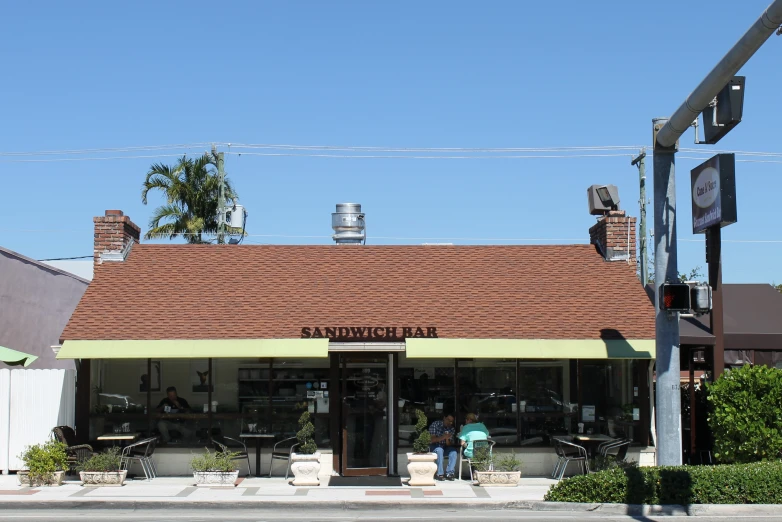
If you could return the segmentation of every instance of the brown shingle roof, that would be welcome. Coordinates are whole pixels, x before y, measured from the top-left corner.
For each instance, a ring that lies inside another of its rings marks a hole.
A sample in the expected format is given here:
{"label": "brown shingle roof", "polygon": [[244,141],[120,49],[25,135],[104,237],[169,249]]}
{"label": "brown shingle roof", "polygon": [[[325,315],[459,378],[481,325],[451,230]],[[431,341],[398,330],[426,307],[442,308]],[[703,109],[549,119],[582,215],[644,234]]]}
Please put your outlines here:
{"label": "brown shingle roof", "polygon": [[441,338],[598,339],[611,332],[628,339],[654,339],[654,311],[631,267],[623,262],[605,262],[592,245],[538,246],[335,246],[138,245],[134,246],[126,262],[105,263],[96,268],[93,280],[62,335],[64,340],[267,338],[298,338],[304,326],[435,326]]}

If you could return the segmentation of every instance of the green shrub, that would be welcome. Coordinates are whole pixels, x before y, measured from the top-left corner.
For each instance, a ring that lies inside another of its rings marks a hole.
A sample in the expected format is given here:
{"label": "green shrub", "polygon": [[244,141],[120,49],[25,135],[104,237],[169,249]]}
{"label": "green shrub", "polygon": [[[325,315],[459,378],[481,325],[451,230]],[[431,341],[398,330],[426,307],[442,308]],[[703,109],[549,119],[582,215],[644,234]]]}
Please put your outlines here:
{"label": "green shrub", "polygon": [[310,420],[310,414],[306,410],[301,416],[298,422],[300,428],[296,435],[299,442],[299,445],[297,453],[304,454],[314,454],[317,450],[317,446],[313,438],[315,430],[314,426]]}
{"label": "green shrub", "polygon": [[591,471],[602,471],[615,468],[629,468],[638,467],[637,462],[630,460],[619,460],[616,455],[608,454],[604,456],[600,455],[595,456],[592,463],[589,465]]}
{"label": "green shrub", "polygon": [[54,482],[54,472],[65,470],[68,464],[67,460],[66,447],[64,444],[54,441],[49,441],[43,444],[38,444],[27,447],[20,457],[29,473],[31,485],[40,484],[49,484]]}
{"label": "green shrub", "polygon": [[87,459],[81,462],[77,467],[78,471],[91,472],[114,472],[119,471],[121,466],[120,449],[116,447],[113,447],[102,453],[96,453],[92,455]]}
{"label": "green shrub", "polygon": [[205,454],[195,455],[191,458],[190,467],[195,472],[235,472],[237,468],[233,460],[239,456],[239,453],[233,452],[212,452],[207,448]]}
{"label": "green shrub", "polygon": [[714,439],[714,456],[720,463],[742,463],[776,459],[782,455],[782,408],[779,401],[782,396],[782,370],[765,366],[746,366],[727,371],[715,382],[707,385],[711,406],[708,420]]}
{"label": "green shrub", "polygon": [[415,438],[413,444],[413,452],[419,454],[430,452],[431,436],[428,430],[428,420],[425,414],[422,410],[418,409],[415,412],[417,419],[415,427]]}
{"label": "green shrub", "polygon": [[522,462],[516,457],[515,452],[507,453],[500,453],[496,454],[491,452],[489,446],[477,446],[474,450],[471,462],[477,471],[487,472],[488,471],[509,472],[521,470]]}
{"label": "green shrub", "polygon": [[641,467],[615,468],[587,475],[581,475],[566,479],[553,486],[544,497],[546,501],[598,503],[665,504],[687,505],[694,504],[772,504],[782,503],[782,462],[764,462],[760,463],[710,466],[654,467]]}

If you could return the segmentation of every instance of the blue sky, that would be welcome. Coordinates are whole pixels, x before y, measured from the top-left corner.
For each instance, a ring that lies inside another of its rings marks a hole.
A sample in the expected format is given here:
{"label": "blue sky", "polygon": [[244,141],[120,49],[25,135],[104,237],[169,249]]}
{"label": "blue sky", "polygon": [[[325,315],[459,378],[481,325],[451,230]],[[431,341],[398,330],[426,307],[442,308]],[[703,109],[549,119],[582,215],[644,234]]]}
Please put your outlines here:
{"label": "blue sky", "polygon": [[[0,152],[104,148],[216,142],[303,145],[476,148],[650,145],[652,117],[669,115],[765,8],[769,0],[661,1],[631,7],[627,2],[499,2],[226,2],[221,5],[211,2],[13,2],[4,7],[0,52],[4,72],[1,84]],[[630,164],[631,150],[615,157],[511,159],[421,159],[227,155],[226,168],[249,212],[247,243],[330,243],[330,214],[338,201],[359,201],[367,212],[369,243],[531,243],[586,242],[593,218],[588,216],[585,189],[593,183],[616,183],[625,209],[638,216],[638,174]],[[120,208],[145,230],[154,203],[141,205],[140,186],[151,162],[175,162],[174,154],[202,152],[201,148],[117,153],[113,156],[161,155],[154,158],[60,161],[64,157],[104,157],[108,154],[0,157],[0,245],[38,259],[92,254],[92,217],[110,208]],[[725,243],[724,276],[727,282],[782,282],[778,182],[782,163],[738,163],[738,223],[723,230],[727,241],[776,240],[780,243]],[[782,38],[773,36],[741,72],[748,77],[744,121],[716,147],[701,146],[704,159],[711,149],[781,152],[776,104],[782,79]],[[677,159],[681,270],[705,265],[703,245],[690,231],[689,171],[701,160]],[[681,147],[694,148],[692,131],[683,137]]]}

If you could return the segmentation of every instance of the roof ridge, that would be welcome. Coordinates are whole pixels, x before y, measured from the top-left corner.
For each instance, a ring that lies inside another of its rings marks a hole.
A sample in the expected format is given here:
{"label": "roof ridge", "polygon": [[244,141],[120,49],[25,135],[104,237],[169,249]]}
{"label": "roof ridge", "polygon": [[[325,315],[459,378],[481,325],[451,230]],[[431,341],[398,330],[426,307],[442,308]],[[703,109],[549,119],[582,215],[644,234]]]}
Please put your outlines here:
{"label": "roof ridge", "polygon": [[44,262],[33,259],[11,250],[0,246],[0,252],[5,253],[20,260],[38,267],[45,270],[58,273],[61,275],[67,276],[89,285],[90,281],[75,274],[48,264]]}

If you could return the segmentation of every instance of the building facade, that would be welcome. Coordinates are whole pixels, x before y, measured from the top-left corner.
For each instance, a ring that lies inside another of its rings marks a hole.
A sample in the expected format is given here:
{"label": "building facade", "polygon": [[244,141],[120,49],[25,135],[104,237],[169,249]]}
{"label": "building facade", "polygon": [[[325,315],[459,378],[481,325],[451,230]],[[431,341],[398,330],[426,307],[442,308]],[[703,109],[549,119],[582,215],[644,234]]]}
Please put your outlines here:
{"label": "building facade", "polygon": [[[138,227],[119,211],[96,218],[94,279],[62,334],[59,358],[79,360],[79,387],[77,399],[77,434],[86,441],[123,424],[137,432],[162,436],[161,452],[204,446],[213,438],[258,431],[281,440],[295,435],[299,415],[308,410],[314,418],[316,443],[330,459],[330,470],[345,475],[404,474],[402,456],[410,447],[416,412],[419,408],[432,421],[451,413],[459,426],[468,412],[476,413],[500,447],[553,456],[550,438],[582,432],[631,437],[640,449],[650,445],[650,363],[654,358],[654,311],[635,275],[634,220],[619,212],[600,219],[590,232],[593,245],[521,246],[358,246],[140,245]],[[188,405],[173,411],[161,402],[172,385]]]}

